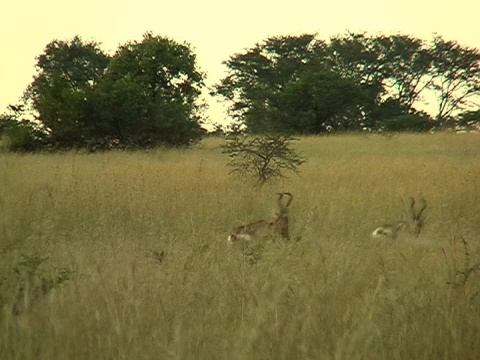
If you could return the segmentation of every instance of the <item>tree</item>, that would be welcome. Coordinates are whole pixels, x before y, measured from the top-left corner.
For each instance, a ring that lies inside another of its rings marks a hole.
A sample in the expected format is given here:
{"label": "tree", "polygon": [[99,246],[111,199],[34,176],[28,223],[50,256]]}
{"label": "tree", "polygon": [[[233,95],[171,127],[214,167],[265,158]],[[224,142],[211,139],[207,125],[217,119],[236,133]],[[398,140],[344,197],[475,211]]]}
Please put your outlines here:
{"label": "tree", "polygon": [[96,88],[92,111],[104,126],[100,133],[117,139],[122,143],[135,146],[152,146],[157,144],[182,145],[188,144],[200,136],[200,116],[201,106],[198,101],[203,83],[204,74],[197,69],[196,58],[187,44],[179,44],[172,40],[146,33],[141,42],[130,42],[120,47],[112,59],[108,69]]}
{"label": "tree", "polygon": [[37,57],[36,67],[38,72],[32,83],[25,92],[25,101],[31,103],[33,109],[36,113],[36,120],[41,123],[47,132],[52,143],[63,147],[78,144],[88,135],[84,127],[85,115],[83,110],[90,91],[97,83],[103,75],[106,68],[109,63],[109,57],[100,50],[96,42],[84,42],[80,37],[76,36],[70,42],[55,40],[47,44],[43,54]]}
{"label": "tree", "polygon": [[362,123],[356,121],[361,118],[358,106],[363,96],[362,89],[351,80],[341,78],[338,74],[328,71],[303,72],[297,80],[289,82],[284,89],[274,100],[277,116],[276,122],[282,128],[278,130],[296,133],[317,134],[329,131],[355,129]]}
{"label": "tree", "polygon": [[469,130],[480,130],[480,109],[476,109],[478,110],[467,111],[462,113],[458,115],[458,119],[457,124],[462,127]]}
{"label": "tree", "polygon": [[480,95],[480,50],[462,46],[454,41],[446,41],[441,36],[436,36],[433,41],[431,48],[433,71],[433,77],[432,88],[437,93],[438,105],[437,121],[442,124],[454,111],[463,109],[471,103],[471,99]]}
{"label": "tree", "polygon": [[274,134],[270,135],[249,138],[234,136],[227,139],[227,143],[222,146],[222,153],[228,155],[230,159],[228,166],[232,168],[231,173],[255,179],[256,183],[261,186],[267,182],[277,177],[285,177],[285,172],[290,171],[298,173],[298,167],[306,161],[304,157],[299,154],[289,146],[295,139],[288,136]]}
{"label": "tree", "polygon": [[374,38],[368,36],[364,33],[357,34],[349,32],[342,36],[335,36],[331,38],[327,50],[328,60],[331,66],[332,71],[336,72],[343,78],[352,79],[356,84],[372,86],[381,90],[381,85],[385,76],[385,64],[382,60],[382,56]]}
{"label": "tree", "polygon": [[386,118],[415,113],[414,103],[420,99],[421,93],[431,85],[431,55],[421,40],[409,36],[399,35],[388,36],[384,35],[374,36],[368,36],[364,33],[347,33],[347,35],[332,37],[328,49],[328,56],[333,70],[344,78],[352,80],[363,89],[363,100],[360,104],[364,117],[363,123],[368,127],[375,128]]}
{"label": "tree", "polygon": [[422,40],[405,35],[400,35],[386,36],[382,35],[375,38],[376,47],[380,49],[381,59],[385,63],[384,76],[385,76],[384,83],[389,94],[388,99],[394,100],[399,104],[403,114],[407,114],[415,111],[413,107],[416,101],[420,99],[421,94],[431,85],[432,81],[431,71],[432,65],[432,58],[428,48],[424,44]]}
{"label": "tree", "polygon": [[279,95],[287,87],[290,82],[298,80],[303,72],[313,68],[321,68],[324,50],[324,43],[315,39],[315,35],[307,34],[297,36],[270,37],[242,54],[234,54],[225,63],[230,73],[214,87],[213,94],[231,102],[229,113],[238,123],[245,123],[249,132],[265,132],[280,127],[277,123],[278,111],[275,106]]}
{"label": "tree", "polygon": [[96,42],[85,42],[77,36],[68,42],[55,40],[48,44],[44,53],[37,57],[37,74],[25,94],[25,99],[36,113],[36,119],[48,133],[49,142],[54,146],[60,148],[80,147],[105,148],[114,143],[120,146],[145,147],[161,144],[174,145],[186,145],[201,136],[200,126],[202,105],[198,100],[203,84],[203,73],[197,70],[196,59],[188,44],[179,44],[172,40],[146,33],[141,42],[130,42],[120,47],[112,58],[104,54]]}
{"label": "tree", "polygon": [[22,117],[23,111],[24,113],[23,105],[9,105],[8,111],[0,115],[0,148],[2,149],[14,151],[34,151],[39,149],[44,143],[45,133],[36,123]]}
{"label": "tree", "polygon": [[[215,88],[215,94],[231,102],[230,113],[237,123],[244,123],[250,133],[257,133],[277,131],[317,134],[325,131],[371,129],[378,128],[382,118],[414,112],[412,105],[426,85],[421,81],[429,64],[422,56],[418,56],[417,69],[409,70],[408,65],[415,57],[422,43],[407,37],[370,37],[364,34],[348,34],[331,38],[329,44],[319,41],[311,34],[294,37],[290,36],[270,38],[241,54],[235,54],[226,63],[230,73]],[[389,87],[397,89],[396,94]]]}

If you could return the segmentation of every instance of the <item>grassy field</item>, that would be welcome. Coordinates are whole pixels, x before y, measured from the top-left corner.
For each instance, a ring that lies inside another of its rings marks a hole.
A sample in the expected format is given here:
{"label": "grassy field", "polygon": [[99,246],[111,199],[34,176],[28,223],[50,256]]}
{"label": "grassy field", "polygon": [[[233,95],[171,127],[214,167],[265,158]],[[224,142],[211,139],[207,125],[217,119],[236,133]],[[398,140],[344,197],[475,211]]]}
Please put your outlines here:
{"label": "grassy field", "polygon": [[[210,138],[191,150],[159,150],[148,152],[116,152],[101,154],[46,154],[32,155],[0,154],[0,359],[475,359],[480,357],[480,224],[480,135],[437,134],[433,135],[303,137],[296,145],[307,159],[299,174],[257,190],[241,179],[231,178],[219,147],[223,140]],[[276,191],[289,191],[295,195],[290,211],[291,242],[267,241],[244,250],[226,244],[231,227],[262,218],[271,219]],[[406,219],[404,201],[410,196],[423,196],[428,202],[426,226],[418,239],[404,232],[397,240],[374,239],[369,235],[378,224]]]}

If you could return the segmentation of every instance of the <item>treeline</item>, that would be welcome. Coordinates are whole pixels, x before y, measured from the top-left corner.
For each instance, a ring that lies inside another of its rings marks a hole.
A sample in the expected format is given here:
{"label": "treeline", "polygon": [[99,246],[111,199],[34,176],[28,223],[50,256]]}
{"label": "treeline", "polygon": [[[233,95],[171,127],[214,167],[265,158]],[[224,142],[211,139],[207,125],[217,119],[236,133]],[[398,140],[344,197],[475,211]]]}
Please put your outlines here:
{"label": "treeline", "polygon": [[[237,121],[237,127],[245,124],[249,130],[257,132],[277,130],[308,134],[317,134],[334,131],[376,130],[389,131],[423,131],[435,128],[444,128],[457,123],[471,123],[480,121],[480,111],[459,113],[454,119],[453,114],[471,105],[471,100],[480,95],[480,53],[478,49],[465,47],[436,35],[429,43],[413,37],[402,35],[387,36],[346,33],[348,34],[331,38],[329,42],[319,40],[313,35],[277,37],[270,38],[243,52],[232,56],[225,63],[229,71],[228,75],[216,85],[213,93],[229,101],[230,114]],[[433,117],[417,108],[427,92],[433,93],[438,101],[437,114]]]}
{"label": "treeline", "polygon": [[[152,147],[160,144],[173,145],[187,145],[201,136],[201,113],[202,105],[198,100],[204,84],[204,75],[198,68],[195,55],[188,44],[180,44],[170,39],[146,33],[140,42],[129,42],[119,47],[113,56],[108,55],[100,49],[99,44],[93,41],[85,42],[78,36],[69,41],[54,40],[47,45],[43,53],[36,58],[37,73],[23,95],[23,104],[10,107],[10,112],[2,116],[0,129],[4,134],[11,149],[35,150],[41,148],[61,149],[72,148],[105,149],[113,147]],[[27,120],[25,114],[33,112],[34,120]]]}
{"label": "treeline", "polygon": [[[226,129],[217,124],[216,131],[246,131],[252,133],[279,132],[293,134],[317,134],[339,131],[424,131],[462,126],[477,126],[480,122],[480,110],[472,106],[480,94],[480,51],[436,36],[428,42],[406,35],[374,35],[348,33],[322,42],[313,34],[269,38],[242,52],[233,55],[224,62],[229,72],[209,91],[211,95],[228,102],[229,114],[235,121]],[[12,150],[34,150],[42,148],[77,148],[104,149],[112,147],[150,147],[162,144],[175,146],[188,145],[200,138],[205,132],[202,128],[204,104],[200,95],[205,86],[205,74],[198,69],[196,57],[189,44],[176,42],[171,39],[146,33],[141,41],[121,45],[113,56],[106,55],[95,41],[85,42],[78,36],[69,41],[53,40],[36,59],[36,75],[24,93],[21,104],[11,105],[8,112],[0,116],[0,134]],[[418,109],[427,94],[434,95],[437,101],[437,111],[433,116]],[[31,112],[33,120],[27,117]]]}

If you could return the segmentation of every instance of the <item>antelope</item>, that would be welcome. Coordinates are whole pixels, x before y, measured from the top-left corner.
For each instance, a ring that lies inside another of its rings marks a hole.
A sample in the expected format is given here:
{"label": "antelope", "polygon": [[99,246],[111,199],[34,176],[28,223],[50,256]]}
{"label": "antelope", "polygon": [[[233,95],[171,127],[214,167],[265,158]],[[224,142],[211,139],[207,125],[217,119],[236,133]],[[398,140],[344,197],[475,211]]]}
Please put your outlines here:
{"label": "antelope", "polygon": [[427,204],[423,196],[420,201],[420,208],[417,210],[415,207],[415,199],[412,197],[409,198],[409,212],[410,222],[402,221],[394,223],[389,224],[385,224],[375,229],[372,234],[373,237],[385,237],[393,239],[396,239],[401,230],[405,228],[409,228],[410,232],[417,238],[423,228],[425,219],[422,215],[426,208]]}
{"label": "antelope", "polygon": [[[276,219],[272,222],[268,222],[265,220],[259,220],[255,222],[233,228],[231,233],[228,238],[228,242],[232,244],[240,240],[248,241],[263,239],[272,236],[280,235],[285,240],[289,240],[288,209],[293,199],[293,194],[286,192],[281,193],[277,193],[277,204]],[[288,196],[288,199],[285,204],[281,203],[284,196]]]}

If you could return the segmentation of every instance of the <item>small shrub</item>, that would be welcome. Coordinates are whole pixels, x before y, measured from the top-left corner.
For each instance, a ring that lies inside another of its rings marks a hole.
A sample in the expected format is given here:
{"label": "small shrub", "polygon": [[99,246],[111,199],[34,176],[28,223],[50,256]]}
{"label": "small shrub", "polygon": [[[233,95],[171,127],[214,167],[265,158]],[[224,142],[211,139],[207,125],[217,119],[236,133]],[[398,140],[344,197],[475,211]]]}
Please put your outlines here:
{"label": "small shrub", "polygon": [[227,143],[223,147],[222,153],[228,155],[230,158],[228,165],[232,170],[230,172],[238,175],[255,179],[258,185],[262,185],[271,180],[278,177],[286,177],[284,172],[291,171],[298,173],[298,166],[302,165],[307,160],[291,148],[291,142],[297,139],[288,136],[278,135],[267,135],[252,138],[235,136],[227,139]]}

